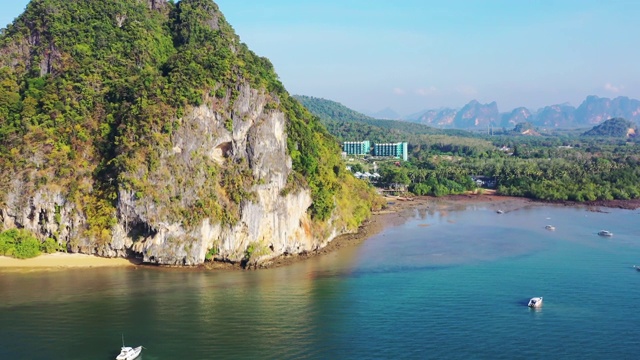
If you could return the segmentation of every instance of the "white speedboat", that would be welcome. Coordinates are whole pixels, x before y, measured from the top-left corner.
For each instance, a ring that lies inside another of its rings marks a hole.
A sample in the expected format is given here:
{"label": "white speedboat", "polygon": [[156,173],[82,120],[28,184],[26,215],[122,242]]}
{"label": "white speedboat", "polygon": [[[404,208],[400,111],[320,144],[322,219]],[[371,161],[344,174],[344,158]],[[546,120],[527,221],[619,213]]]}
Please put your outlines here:
{"label": "white speedboat", "polygon": [[635,265],[632,267],[638,271],[640,271],[640,266],[636,265]]}
{"label": "white speedboat", "polygon": [[143,348],[142,346],[135,347],[129,347],[124,345],[124,340],[123,338],[123,343],[122,345],[120,354],[116,357],[116,360],[132,360],[137,359],[140,355]]}
{"label": "white speedboat", "polygon": [[555,227],[551,225],[546,225],[545,228],[546,229],[550,231],[554,231],[555,229]]}
{"label": "white speedboat", "polygon": [[137,359],[140,355],[142,350],[142,346],[135,347],[135,348],[123,346],[120,353],[116,358],[116,360],[132,360]]}
{"label": "white speedboat", "polygon": [[496,213],[501,214],[505,213],[504,212],[504,211],[500,209],[496,211]]}
{"label": "white speedboat", "polygon": [[543,302],[543,297],[534,297],[532,298],[531,298],[528,304],[528,307],[533,308],[538,308],[542,306]]}
{"label": "white speedboat", "polygon": [[599,237],[600,236],[609,237],[613,236],[613,233],[609,231],[605,230],[602,230],[598,232]]}

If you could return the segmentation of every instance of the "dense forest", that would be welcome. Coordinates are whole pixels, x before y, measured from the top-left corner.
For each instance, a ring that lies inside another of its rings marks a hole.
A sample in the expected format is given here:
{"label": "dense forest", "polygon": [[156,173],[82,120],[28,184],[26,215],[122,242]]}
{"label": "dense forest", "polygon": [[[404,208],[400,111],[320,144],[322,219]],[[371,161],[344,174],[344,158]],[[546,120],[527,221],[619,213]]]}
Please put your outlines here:
{"label": "dense forest", "polygon": [[495,151],[492,156],[462,155],[421,150],[414,146],[411,161],[400,167],[387,166],[381,173],[392,182],[398,182],[409,186],[410,190],[417,194],[445,195],[459,193],[475,189],[477,185],[471,181],[471,176],[481,176],[492,179],[496,184],[495,188],[499,194],[525,197],[544,200],[562,200],[585,201],[640,198],[640,150],[637,145],[615,144],[589,145],[585,143],[576,142],[576,147],[562,146],[555,147],[543,146],[533,146],[523,141],[513,141],[514,145],[512,154]]}
{"label": "dense forest", "polygon": [[[640,198],[640,146],[630,134],[634,134],[635,124],[623,119],[613,119],[606,121],[581,135],[575,131],[558,131],[541,135],[530,123],[517,124],[515,128],[500,135],[490,136],[484,133],[469,133],[443,134],[437,129],[408,129],[402,121],[389,121],[387,127],[378,126],[369,119],[358,116],[342,118],[340,127],[328,127],[340,139],[381,141],[369,134],[386,134],[382,141],[392,136],[392,141],[409,141],[409,162],[399,164],[395,161],[376,161],[380,168],[381,186],[406,188],[414,194],[439,196],[461,193],[478,189],[478,185],[471,177],[490,179],[499,194],[558,201],[585,201]],[[338,122],[330,116],[338,105],[328,102],[310,109],[323,109],[319,116]],[[349,112],[340,110],[343,115]],[[303,103],[308,104],[312,98]]]}

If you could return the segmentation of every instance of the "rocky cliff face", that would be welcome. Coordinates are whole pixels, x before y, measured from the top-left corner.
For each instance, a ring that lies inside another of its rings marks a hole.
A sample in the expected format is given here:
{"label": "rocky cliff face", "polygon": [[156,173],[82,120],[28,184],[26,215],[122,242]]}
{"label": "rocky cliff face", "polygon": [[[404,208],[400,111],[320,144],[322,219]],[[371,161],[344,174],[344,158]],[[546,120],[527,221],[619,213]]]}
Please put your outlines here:
{"label": "rocky cliff face", "polygon": [[626,119],[637,123],[640,119],[640,101],[626,97],[617,97],[613,99],[605,98],[601,98],[597,96],[588,96],[582,104],[575,110],[575,118],[580,121],[580,125],[590,125],[599,124],[607,120],[618,117]]}
{"label": "rocky cliff face", "polygon": [[439,127],[452,127],[455,118],[458,110],[445,108],[446,109],[430,110],[423,113],[417,118],[416,122],[422,123],[427,125]]}
{"label": "rocky cliff face", "polygon": [[[164,204],[154,205],[150,199],[136,200],[133,194],[124,192],[120,194],[118,208],[120,220],[116,227],[114,243],[123,246],[119,249],[112,245],[108,255],[113,255],[129,246],[144,256],[146,262],[193,265],[203,262],[208,250],[214,248],[218,259],[222,260],[239,261],[247,256],[247,249],[251,249],[253,261],[259,262],[287,253],[296,253],[313,250],[324,245],[343,229],[332,231],[327,235],[309,232],[312,224],[307,212],[312,203],[309,190],[302,190],[282,196],[292,169],[291,160],[287,153],[286,117],[281,111],[265,110],[269,96],[247,86],[243,86],[230,114],[205,105],[195,108],[183,117],[181,127],[173,139],[171,153],[164,154],[161,169],[187,166],[194,153],[203,153],[222,167],[228,162],[235,163],[245,161],[254,178],[261,180],[250,189],[255,195],[254,200],[242,200],[239,207],[239,220],[233,224],[213,224],[208,219],[191,229],[185,228],[180,221],[172,221],[165,217],[158,218],[157,214],[165,213]],[[132,228],[151,228],[140,241],[135,243],[128,235]],[[158,187],[171,188],[173,179],[155,175]],[[224,120],[228,115],[233,119],[233,132],[225,128]],[[172,192],[183,193],[183,201],[189,201],[183,190],[176,188]],[[220,109],[226,108],[222,103]]]}
{"label": "rocky cliff face", "polygon": [[[176,265],[194,265],[203,263],[208,250],[215,249],[215,259],[235,262],[249,259],[256,264],[284,254],[294,254],[323,247],[336,236],[349,229],[335,227],[330,221],[323,225],[314,224],[307,212],[312,203],[309,190],[303,189],[283,195],[292,167],[291,159],[287,154],[286,116],[282,111],[264,109],[267,102],[272,100],[269,95],[244,85],[230,113],[226,112],[224,103],[213,106],[203,105],[192,109],[180,120],[181,126],[173,137],[171,150],[163,154],[161,170],[150,175],[156,186],[182,195],[183,201],[189,202],[194,193],[189,187],[179,187],[175,180],[175,174],[165,173],[168,168],[187,170],[195,154],[203,154],[222,167],[229,162],[245,162],[258,183],[250,189],[256,196],[251,200],[242,200],[239,206],[239,220],[232,224],[213,223],[209,218],[192,227],[187,227],[178,219],[170,219],[168,204],[156,203],[149,197],[138,198],[132,192],[120,191],[117,202],[117,220],[112,229],[112,236],[100,246],[82,234],[87,222],[86,215],[65,198],[63,189],[48,187],[36,191],[33,197],[22,196],[31,185],[29,181],[14,179],[7,197],[6,205],[0,212],[4,228],[20,227],[25,228],[42,237],[54,237],[67,244],[70,251],[96,254],[108,257],[128,256],[134,253],[142,254],[145,262]],[[233,117],[233,131],[225,129],[225,119],[229,116]],[[190,177],[197,183],[204,181],[204,174],[192,173]]]}
{"label": "rocky cliff face", "polygon": [[575,107],[566,104],[547,106],[537,113],[535,120],[531,122],[535,125],[547,128],[562,127],[571,127],[575,120]]}
{"label": "rocky cliff face", "polygon": [[427,110],[408,120],[432,126],[447,128],[460,128],[464,129],[471,128],[485,128],[489,126],[497,126],[500,121],[500,115],[498,111],[497,103],[493,102],[488,104],[482,104],[475,100],[473,100],[460,109],[443,108],[436,110]]}
{"label": "rocky cliff face", "polygon": [[16,227],[29,230],[42,240],[52,237],[69,251],[112,257],[141,255],[147,263],[196,266],[207,259],[258,264],[283,254],[293,254],[321,248],[339,234],[357,230],[376,200],[372,190],[345,171],[336,142],[304,108],[287,94],[268,60],[257,56],[241,43],[212,0],[183,0],[174,4],[163,0],[81,1],[33,0],[23,15],[0,36],[0,220],[3,230]]}
{"label": "rocky cliff face", "polygon": [[500,118],[496,101],[488,104],[481,104],[477,101],[473,100],[462,108],[456,115],[454,122],[455,126],[461,128],[466,128],[496,126],[498,123]]}
{"label": "rocky cliff face", "polygon": [[532,118],[532,114],[528,109],[523,107],[515,108],[511,113],[503,114],[501,126],[508,128],[513,128],[516,124],[530,121]]}

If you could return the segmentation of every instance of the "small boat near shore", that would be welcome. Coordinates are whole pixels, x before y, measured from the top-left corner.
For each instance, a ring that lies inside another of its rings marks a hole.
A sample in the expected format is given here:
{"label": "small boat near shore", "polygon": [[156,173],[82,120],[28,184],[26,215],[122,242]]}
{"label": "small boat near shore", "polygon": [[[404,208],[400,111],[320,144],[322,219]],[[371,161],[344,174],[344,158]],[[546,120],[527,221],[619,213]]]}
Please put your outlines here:
{"label": "small boat near shore", "polygon": [[120,353],[115,359],[118,360],[132,360],[137,359],[140,355],[143,348],[143,346],[133,347],[129,347],[125,346],[124,342],[124,338],[122,338],[122,345]]}
{"label": "small boat near shore", "polygon": [[553,231],[556,229],[554,226],[550,225],[546,225],[545,228],[546,230]]}
{"label": "small boat near shore", "polygon": [[498,214],[503,214],[504,212],[504,211],[500,209],[495,212]]}
{"label": "small boat near shore", "polygon": [[533,308],[538,308],[542,306],[543,302],[543,297],[534,297],[529,300],[528,307]]}
{"label": "small boat near shore", "polygon": [[605,237],[609,237],[613,236],[613,233],[609,231],[605,230],[602,230],[598,232],[598,235],[601,236]]}

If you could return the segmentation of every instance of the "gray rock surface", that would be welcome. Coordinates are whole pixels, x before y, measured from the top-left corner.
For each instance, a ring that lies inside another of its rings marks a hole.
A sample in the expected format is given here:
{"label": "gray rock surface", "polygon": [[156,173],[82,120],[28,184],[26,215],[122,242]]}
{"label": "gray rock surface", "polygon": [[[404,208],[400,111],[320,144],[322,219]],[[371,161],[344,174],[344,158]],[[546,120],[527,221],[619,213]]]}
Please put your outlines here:
{"label": "gray rock surface", "polygon": [[[210,249],[215,249],[215,258],[223,261],[260,263],[284,254],[294,254],[323,247],[345,229],[334,229],[331,221],[321,224],[314,223],[307,212],[312,203],[310,191],[304,188],[282,194],[293,167],[291,159],[287,154],[286,114],[265,105],[279,100],[243,84],[235,101],[228,99],[208,99],[207,104],[191,109],[178,121],[179,125],[172,137],[171,146],[162,153],[159,167],[148,175],[150,181],[159,189],[174,197],[179,196],[181,203],[188,204],[198,201],[198,189],[204,186],[208,175],[202,171],[202,158],[223,167],[230,163],[241,163],[248,167],[255,181],[251,189],[252,196],[237,204],[238,220],[230,223],[207,218],[194,226],[188,227],[170,211],[172,204],[156,202],[152,196],[138,196],[130,190],[119,190],[115,216],[118,222],[112,227],[109,241],[90,240],[84,233],[87,223],[86,215],[79,211],[75,204],[62,196],[64,192],[51,185],[34,191],[35,196],[28,198],[21,195],[30,183],[21,179],[14,179],[4,208],[0,209],[0,220],[5,228],[23,227],[37,234],[40,238],[55,237],[71,251],[89,253],[107,257],[142,256],[145,262],[172,265],[195,265],[203,263]],[[176,174],[188,179],[187,183],[177,183]],[[228,130],[228,119],[232,120],[232,131]],[[229,206],[221,196],[223,206]]]}

